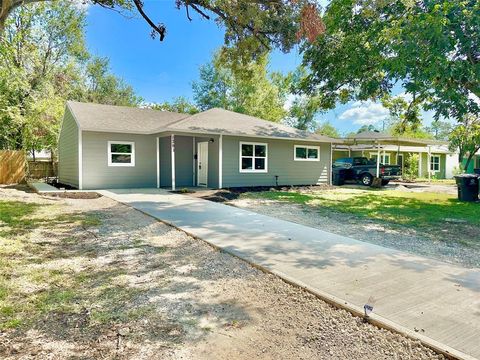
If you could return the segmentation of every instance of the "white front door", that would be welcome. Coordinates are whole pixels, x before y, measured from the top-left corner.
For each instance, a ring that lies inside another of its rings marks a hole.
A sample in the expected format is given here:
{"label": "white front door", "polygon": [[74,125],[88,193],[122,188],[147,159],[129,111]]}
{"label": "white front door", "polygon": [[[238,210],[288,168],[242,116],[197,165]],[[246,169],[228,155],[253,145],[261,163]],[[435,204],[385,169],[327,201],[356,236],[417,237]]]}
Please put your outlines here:
{"label": "white front door", "polygon": [[197,186],[202,186],[206,187],[208,179],[208,142],[199,142],[197,145]]}

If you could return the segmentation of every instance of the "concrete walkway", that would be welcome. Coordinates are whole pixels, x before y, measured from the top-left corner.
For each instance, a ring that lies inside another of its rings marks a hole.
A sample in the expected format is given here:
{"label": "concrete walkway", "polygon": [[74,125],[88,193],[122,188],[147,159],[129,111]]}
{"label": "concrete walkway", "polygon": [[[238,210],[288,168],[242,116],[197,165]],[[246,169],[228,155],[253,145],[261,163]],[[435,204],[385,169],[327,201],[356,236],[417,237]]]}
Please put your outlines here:
{"label": "concrete walkway", "polygon": [[102,194],[171,224],[210,243],[262,267],[288,280],[305,287],[326,299],[360,313],[366,303],[374,305],[372,319],[387,326],[417,337],[435,347],[445,349],[455,356],[465,358],[480,358],[480,270],[464,268],[367,243],[225,205],[183,195],[173,194],[163,190],[149,189],[99,191]]}

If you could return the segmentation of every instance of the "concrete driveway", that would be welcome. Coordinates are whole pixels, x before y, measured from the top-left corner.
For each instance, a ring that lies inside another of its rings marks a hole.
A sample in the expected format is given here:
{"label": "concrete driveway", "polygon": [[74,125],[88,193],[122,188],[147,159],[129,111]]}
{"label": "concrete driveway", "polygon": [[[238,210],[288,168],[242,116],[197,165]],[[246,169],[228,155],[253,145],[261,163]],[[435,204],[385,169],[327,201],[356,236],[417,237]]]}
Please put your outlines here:
{"label": "concrete driveway", "polygon": [[380,321],[385,325],[418,337],[431,344],[463,358],[480,358],[480,269],[468,269],[359,241],[308,227],[225,205],[156,189],[104,190],[100,193],[173,225],[189,233],[297,284],[306,287],[327,300],[360,313],[367,302],[374,307],[372,319]]}

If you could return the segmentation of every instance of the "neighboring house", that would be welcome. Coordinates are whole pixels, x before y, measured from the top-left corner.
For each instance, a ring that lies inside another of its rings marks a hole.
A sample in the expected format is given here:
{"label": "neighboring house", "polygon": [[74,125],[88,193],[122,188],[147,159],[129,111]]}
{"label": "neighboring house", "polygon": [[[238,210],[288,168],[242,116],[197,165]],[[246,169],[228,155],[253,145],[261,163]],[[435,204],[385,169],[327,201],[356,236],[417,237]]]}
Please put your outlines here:
{"label": "neighboring house", "polygon": [[175,189],[179,187],[202,186],[214,188],[256,186],[293,185],[308,185],[329,183],[331,179],[332,144],[343,141],[298,130],[284,125],[221,109],[213,109],[193,115],[146,109],[75,102],[67,102],[65,114],[59,139],[59,182],[82,189],[153,187],[167,187]]}
{"label": "neighboring house", "polygon": [[[480,151],[476,153],[472,158],[467,169],[465,169],[465,172],[468,173],[474,173],[475,168],[476,169],[480,169]],[[467,157],[462,160],[462,166],[465,167],[467,161]]]}
{"label": "neighboring house", "polygon": [[456,169],[459,167],[458,154],[449,150],[447,142],[438,141],[423,139],[417,139],[397,137],[385,133],[372,131],[374,132],[364,132],[356,135],[352,138],[346,139],[347,145],[340,145],[335,147],[333,155],[334,160],[342,157],[351,156],[363,156],[372,159],[377,159],[378,154],[380,157],[380,162],[384,164],[400,165],[404,169],[405,160],[408,154],[418,154],[418,177],[423,178],[434,177],[439,179],[452,178]]}

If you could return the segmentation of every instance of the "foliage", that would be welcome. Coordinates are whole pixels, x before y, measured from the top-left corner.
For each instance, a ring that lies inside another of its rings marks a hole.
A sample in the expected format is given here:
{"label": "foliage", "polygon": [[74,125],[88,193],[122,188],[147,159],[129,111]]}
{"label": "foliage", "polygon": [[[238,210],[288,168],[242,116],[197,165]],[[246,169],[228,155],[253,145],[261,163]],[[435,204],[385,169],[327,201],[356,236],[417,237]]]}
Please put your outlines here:
{"label": "foliage", "polygon": [[256,60],[240,66],[226,62],[217,53],[212,62],[200,67],[200,79],[192,84],[196,106],[202,111],[212,108],[218,107],[272,121],[279,121],[285,117],[286,113],[284,106],[289,84],[280,73],[268,73],[268,56],[264,55]]}
{"label": "foliage", "polygon": [[437,119],[433,121],[429,127],[426,127],[426,131],[431,134],[432,134],[435,139],[438,140],[442,140],[447,141],[449,138],[450,134],[453,130],[454,126],[449,122]]}
{"label": "foliage", "polygon": [[418,176],[419,170],[419,155],[415,153],[406,153],[404,157],[404,161],[403,176],[404,179],[411,181],[415,180]]}
{"label": "foliage", "polygon": [[382,105],[389,110],[390,116],[390,121],[391,133],[398,135],[403,135],[406,133],[415,133],[420,130],[422,122],[419,105],[410,103],[402,96],[397,96],[395,97],[384,97],[382,100]]}
{"label": "foliage", "polygon": [[85,80],[78,99],[82,101],[113,105],[134,106],[138,106],[142,102],[142,98],[136,96],[132,87],[119,78],[109,72],[109,58],[93,57],[87,64],[85,72]]}
{"label": "foliage", "polygon": [[[178,10],[184,10],[188,19],[192,21],[191,12],[203,19],[210,19],[214,17],[215,22],[225,28],[225,48],[233,60],[246,59],[250,60],[252,55],[262,54],[274,47],[286,52],[302,39],[314,40],[324,29],[316,3],[308,0],[282,1],[259,0],[255,1],[204,0],[171,0]],[[135,11],[144,19],[151,29],[152,38],[158,37],[162,41],[168,33],[166,25],[151,18],[149,9],[145,6],[143,0],[85,0],[85,3],[97,4],[105,8],[123,11]],[[16,8],[22,5],[47,0],[0,0],[0,37],[7,17]]]}
{"label": "foliage", "polygon": [[459,159],[460,163],[467,156],[467,160],[464,169],[468,169],[469,164],[476,152],[480,150],[480,117],[473,115],[466,115],[453,130],[450,135],[450,151],[459,151]]}
{"label": "foliage", "polygon": [[318,134],[334,138],[339,138],[340,136],[339,132],[338,131],[329,121],[325,121],[318,126],[315,132]]}
{"label": "foliage", "polygon": [[401,84],[409,98],[410,106],[421,106],[426,110],[434,110],[436,117],[462,119],[466,113],[479,113],[479,106],[473,99],[480,96],[480,51],[480,2],[473,0],[458,1],[454,0],[433,1],[429,0],[407,1],[403,0],[381,1],[347,0],[331,0],[323,18],[327,30],[313,43],[307,43],[302,47],[304,63],[310,73],[303,79],[302,88],[305,93],[322,97],[318,105],[325,109],[332,109],[338,102],[345,103],[351,100],[381,99],[391,95],[393,87]]}
{"label": "foliage", "polygon": [[171,102],[165,102],[158,104],[153,104],[148,107],[157,110],[174,112],[188,114],[194,114],[199,112],[199,109],[187,99],[184,97],[177,97]]}
{"label": "foliage", "polygon": [[51,2],[19,7],[9,18],[5,25],[5,31],[0,41],[0,148],[34,150],[48,149],[55,153],[58,134],[66,99],[128,105],[136,105],[141,100],[134,95],[133,90],[108,72],[108,60],[95,58],[90,61],[84,39],[85,13],[70,2]]}

